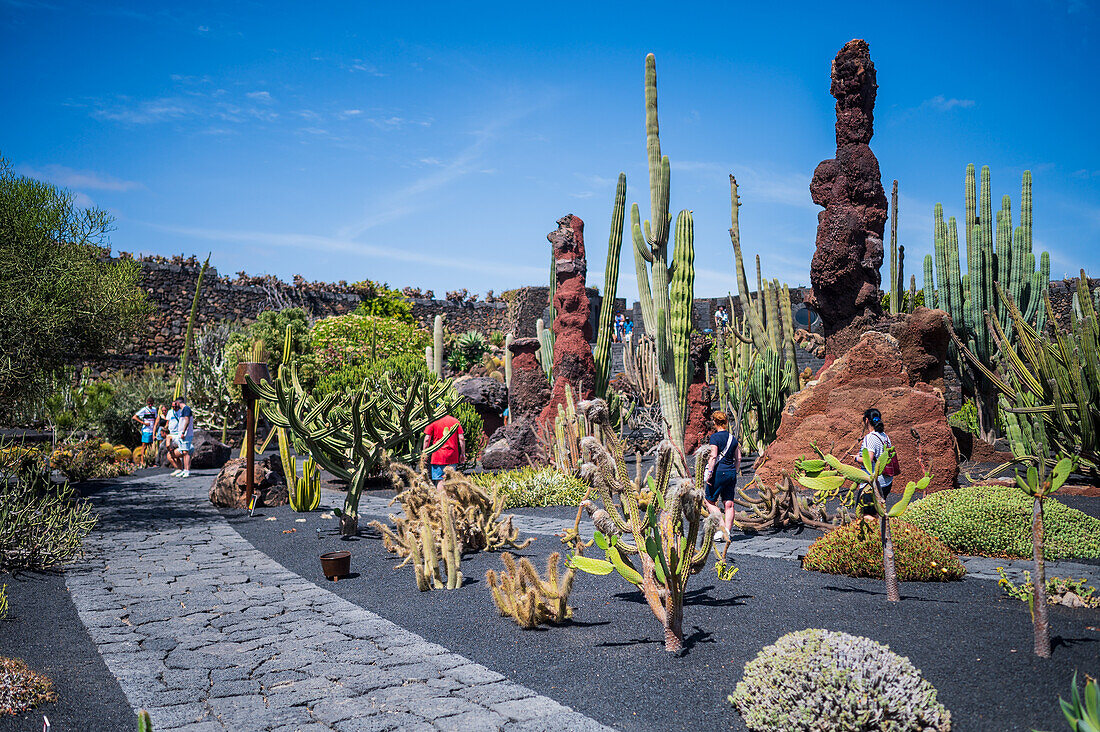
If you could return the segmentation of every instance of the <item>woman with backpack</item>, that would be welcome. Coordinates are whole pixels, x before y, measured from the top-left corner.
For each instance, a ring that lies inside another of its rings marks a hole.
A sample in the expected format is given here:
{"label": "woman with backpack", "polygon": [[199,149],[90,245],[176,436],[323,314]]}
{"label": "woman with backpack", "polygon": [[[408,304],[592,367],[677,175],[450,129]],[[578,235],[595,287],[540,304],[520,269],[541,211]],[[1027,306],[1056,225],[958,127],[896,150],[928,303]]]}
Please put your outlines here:
{"label": "woman with backpack", "polygon": [[715,411],[712,416],[716,431],[711,435],[708,446],[710,454],[705,474],[705,491],[704,502],[708,510],[722,516],[725,540],[729,540],[731,534],[736,508],[734,501],[741,458],[740,446],[734,431],[730,429],[728,418],[724,411]]}
{"label": "woman with backpack", "polygon": [[[879,410],[874,408],[869,408],[863,414],[863,425],[865,433],[862,439],[860,453],[858,457],[862,458],[862,450],[870,451],[873,466],[887,448],[893,448],[889,437],[885,432],[882,416]],[[890,492],[894,475],[899,471],[895,452],[889,464],[877,480],[877,488],[884,502]],[[874,496],[865,489],[860,497],[859,505],[874,514]]]}

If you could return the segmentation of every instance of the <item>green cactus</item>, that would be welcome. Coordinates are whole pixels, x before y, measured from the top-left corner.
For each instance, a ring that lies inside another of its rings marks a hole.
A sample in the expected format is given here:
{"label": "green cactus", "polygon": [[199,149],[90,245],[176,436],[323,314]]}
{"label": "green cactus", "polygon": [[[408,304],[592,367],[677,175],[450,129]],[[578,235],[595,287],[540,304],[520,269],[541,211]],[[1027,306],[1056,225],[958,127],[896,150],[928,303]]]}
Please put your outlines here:
{"label": "green cactus", "polygon": [[[934,235],[936,275],[935,305],[948,312],[961,342],[987,367],[991,367],[996,351],[985,313],[995,314],[1005,326],[1007,339],[1012,339],[1017,328],[1004,302],[997,295],[998,284],[1021,311],[1024,322],[1039,330],[1043,329],[1046,313],[1041,304],[1049,285],[1050,273],[1049,253],[1041,253],[1038,271],[1032,247],[1032,179],[1030,171],[1023,172],[1020,225],[1013,230],[1010,197],[1005,195],[995,220],[992,211],[990,174],[988,166],[981,168],[980,187],[971,163],[966,169],[964,234],[966,238],[967,273],[961,276],[959,243],[955,218],[951,216],[945,225],[942,205],[937,203],[934,209]],[[949,349],[949,360],[962,380],[965,393],[974,397],[978,410],[980,435],[988,442],[996,437],[997,386],[980,369],[972,368],[956,346]]]}
{"label": "green cactus", "polygon": [[658,386],[662,416],[673,442],[682,454],[686,415],[687,390],[693,371],[689,350],[694,280],[693,222],[690,210],[681,211],[677,218],[673,256],[670,265],[668,254],[670,219],[669,208],[670,160],[660,152],[655,56],[648,54],[645,63],[646,125],[651,204],[651,218],[642,223],[637,202],[631,206],[631,227],[639,292],[645,331],[653,336],[656,347]]}
{"label": "green cactus", "polygon": [[618,180],[610,230],[608,250],[605,268],[604,290],[600,313],[596,348],[593,354],[596,368],[594,394],[600,398],[606,398],[610,379],[610,357],[615,301],[616,297],[625,210],[626,188],[626,173],[620,173]]}
{"label": "green cactus", "polygon": [[138,712],[138,732],[153,732],[153,726],[149,712],[143,709]]}
{"label": "green cactus", "polygon": [[[932,475],[926,472],[920,481],[911,481],[906,485],[901,498],[893,507],[887,508],[883,497],[875,486],[894,456],[894,447],[886,447],[876,461],[868,449],[861,450],[861,467],[846,465],[833,455],[823,453],[814,446],[820,458],[796,461],[796,481],[804,487],[814,491],[816,500],[824,505],[827,500],[841,496],[845,485],[850,481],[852,485],[841,500],[843,506],[871,508],[879,518],[881,539],[883,547],[883,565],[888,601],[896,602],[900,601],[890,524],[890,519],[897,519],[904,515],[915,492],[925,490],[931,482]],[[869,505],[862,498],[867,495],[873,499]]]}
{"label": "green cactus", "polygon": [[183,351],[180,362],[180,370],[174,394],[174,399],[184,398],[187,394],[187,374],[189,362],[189,356],[193,339],[194,327],[197,315],[203,279],[209,264],[210,256],[209,253],[200,270],[197,280],[186,331]]}
{"label": "green cactus", "polygon": [[890,275],[888,297],[888,310],[890,314],[895,315],[900,313],[902,301],[902,283],[904,279],[904,246],[899,246],[897,240],[898,210],[898,182],[895,178],[892,187],[890,209]]}
{"label": "green cactus", "polygon": [[[320,465],[349,484],[343,509],[335,511],[341,518],[341,531],[344,536],[354,536],[358,529],[358,503],[366,480],[393,451],[422,433],[428,424],[453,411],[457,404],[457,397],[449,380],[429,385],[417,374],[406,389],[394,388],[387,375],[380,384],[363,384],[357,391],[344,394],[334,393],[318,402],[304,390],[299,381],[296,362],[291,362],[289,368],[280,368],[277,379],[258,384],[249,378],[249,384],[263,400],[263,412],[276,428],[288,429]],[[455,425],[424,452],[430,454],[441,447],[455,430]],[[410,459],[416,456],[398,455],[397,459]]]}
{"label": "green cactus", "polygon": [[[581,408],[592,422],[606,426],[604,442],[594,437],[583,439],[587,462],[583,475],[590,483],[602,507],[589,500],[581,502],[595,525],[594,541],[605,554],[606,560],[594,559],[574,553],[567,563],[570,568],[603,576],[615,571],[641,591],[651,610],[663,626],[666,652],[680,652],[683,647],[682,619],[683,601],[688,579],[703,568],[713,545],[713,538],[719,522],[715,515],[704,515],[703,490],[705,450],[696,453],[696,478],[672,479],[675,447],[667,439],[659,445],[656,465],[643,477],[632,479],[627,472],[621,441],[609,434],[610,423],[606,405],[601,399],[582,403]],[[720,577],[732,577],[732,571],[719,569]],[[617,494],[621,503],[621,510],[612,497]]]}
{"label": "green cactus", "polygon": [[924,268],[923,291],[924,301],[925,307],[936,307],[937,300],[934,290],[933,267],[933,258],[931,254],[927,254],[924,259]]}
{"label": "green cactus", "polygon": [[540,318],[536,322],[536,335],[540,344],[540,348],[537,354],[538,359],[546,377],[549,381],[553,382],[553,354],[554,338],[552,329],[546,328],[544,320]]}

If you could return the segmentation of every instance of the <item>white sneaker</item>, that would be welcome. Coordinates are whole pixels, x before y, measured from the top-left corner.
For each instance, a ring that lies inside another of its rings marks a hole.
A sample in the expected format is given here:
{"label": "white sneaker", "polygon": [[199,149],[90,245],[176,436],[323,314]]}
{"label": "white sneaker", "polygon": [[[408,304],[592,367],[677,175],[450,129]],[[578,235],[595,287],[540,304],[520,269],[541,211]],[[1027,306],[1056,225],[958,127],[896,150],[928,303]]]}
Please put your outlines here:
{"label": "white sneaker", "polygon": [[185,478],[189,477],[190,475],[190,471],[186,470],[182,471],[181,471],[178,477]]}
{"label": "white sneaker", "polygon": [[719,543],[723,543],[727,541],[727,537],[723,530],[719,530],[715,532],[714,540]]}
{"label": "white sneaker", "polygon": [[183,472],[182,470],[178,469],[173,471],[170,475],[173,477],[179,477]]}

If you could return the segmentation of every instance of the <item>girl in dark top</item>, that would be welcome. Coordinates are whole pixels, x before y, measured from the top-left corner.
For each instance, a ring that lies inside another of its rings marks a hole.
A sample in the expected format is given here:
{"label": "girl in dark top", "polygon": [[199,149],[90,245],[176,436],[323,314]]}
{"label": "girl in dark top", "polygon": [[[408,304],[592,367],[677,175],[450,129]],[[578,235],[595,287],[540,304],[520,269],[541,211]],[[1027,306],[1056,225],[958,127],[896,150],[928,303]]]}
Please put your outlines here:
{"label": "girl in dark top", "polygon": [[725,538],[728,542],[731,533],[736,509],[734,504],[741,453],[737,437],[730,428],[727,415],[722,411],[715,411],[712,416],[716,430],[709,440],[710,455],[705,475],[705,492],[704,503],[709,510],[722,516]]}

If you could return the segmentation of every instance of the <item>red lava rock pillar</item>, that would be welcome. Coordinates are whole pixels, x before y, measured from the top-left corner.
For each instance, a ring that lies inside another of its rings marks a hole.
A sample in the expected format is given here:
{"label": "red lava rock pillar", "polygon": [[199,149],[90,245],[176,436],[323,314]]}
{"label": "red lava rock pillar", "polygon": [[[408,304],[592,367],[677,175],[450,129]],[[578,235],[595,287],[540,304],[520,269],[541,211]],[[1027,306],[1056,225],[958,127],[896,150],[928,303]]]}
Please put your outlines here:
{"label": "red lava rock pillar", "polygon": [[687,409],[684,443],[684,451],[689,460],[696,449],[708,441],[710,427],[712,395],[706,380],[706,364],[710,358],[711,344],[708,338],[694,332],[691,337],[690,355],[694,369],[693,378],[688,391]]}
{"label": "red lava rock pillar", "polygon": [[[836,158],[820,162],[809,186],[814,203],[825,208],[819,215],[815,254],[812,260],[810,278],[813,291],[809,303],[822,319],[827,352],[835,353],[844,347],[831,342],[830,337],[847,326],[871,321],[881,313],[880,270],[883,260],[883,240],[887,208],[878,162],[869,145],[873,132],[873,110],[877,92],[876,73],[865,40],[851,40],[839,51],[832,64],[831,94],[836,98]],[[838,339],[839,345],[855,339]]]}
{"label": "red lava rock pillar", "polygon": [[547,236],[552,246],[556,273],[556,288],[553,305],[557,313],[552,326],[554,335],[553,364],[554,383],[550,401],[542,412],[541,421],[552,421],[557,414],[557,405],[565,403],[565,391],[567,384],[571,387],[577,400],[591,399],[594,395],[595,377],[595,366],[591,348],[592,330],[590,319],[590,306],[585,287],[587,269],[583,236],[583,221],[570,213],[557,221],[558,229]]}

